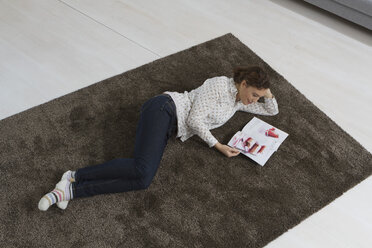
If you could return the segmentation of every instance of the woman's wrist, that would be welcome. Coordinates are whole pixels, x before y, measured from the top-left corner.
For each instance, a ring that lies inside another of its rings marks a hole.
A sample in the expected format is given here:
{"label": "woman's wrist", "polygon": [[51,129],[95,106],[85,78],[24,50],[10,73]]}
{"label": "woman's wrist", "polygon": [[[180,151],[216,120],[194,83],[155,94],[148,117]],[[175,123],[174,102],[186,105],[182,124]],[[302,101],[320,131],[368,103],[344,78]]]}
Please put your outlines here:
{"label": "woman's wrist", "polygon": [[268,89],[266,94],[263,96],[266,98],[273,98],[273,96],[270,90],[271,89]]}
{"label": "woman's wrist", "polygon": [[274,95],[271,94],[270,96],[265,96],[265,97],[270,99],[274,98]]}
{"label": "woman's wrist", "polygon": [[213,146],[218,150],[220,150],[220,148],[222,145],[222,144],[218,142]]}

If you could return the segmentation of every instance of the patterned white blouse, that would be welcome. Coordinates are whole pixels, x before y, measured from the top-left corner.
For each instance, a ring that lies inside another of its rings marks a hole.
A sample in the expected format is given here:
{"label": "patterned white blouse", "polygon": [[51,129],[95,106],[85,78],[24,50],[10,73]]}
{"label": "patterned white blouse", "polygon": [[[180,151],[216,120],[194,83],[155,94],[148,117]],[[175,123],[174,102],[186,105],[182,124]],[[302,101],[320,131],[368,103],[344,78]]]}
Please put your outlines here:
{"label": "patterned white blouse", "polygon": [[207,79],[201,86],[188,92],[180,93],[167,91],[162,93],[170,94],[176,106],[178,124],[178,132],[176,138],[180,137],[181,141],[184,142],[195,134],[205,141],[212,148],[218,141],[212,134],[210,130],[221,126],[225,123],[238,111],[251,112],[249,113],[264,115],[275,115],[279,113],[277,102],[275,98],[264,98],[264,103],[257,102],[245,105],[240,100],[236,103],[236,96],[238,92],[233,79],[225,76],[220,76]]}

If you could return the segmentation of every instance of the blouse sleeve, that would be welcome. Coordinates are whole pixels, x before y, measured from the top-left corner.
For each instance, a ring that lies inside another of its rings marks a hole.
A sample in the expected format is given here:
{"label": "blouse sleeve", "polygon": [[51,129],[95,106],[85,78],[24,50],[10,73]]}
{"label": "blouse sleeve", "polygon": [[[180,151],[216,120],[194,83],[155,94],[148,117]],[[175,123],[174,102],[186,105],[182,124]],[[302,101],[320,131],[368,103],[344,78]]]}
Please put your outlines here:
{"label": "blouse sleeve", "polygon": [[269,116],[276,115],[279,113],[278,105],[276,100],[274,96],[272,97],[274,98],[264,98],[264,103],[258,102],[246,105],[242,104],[242,106],[238,109],[241,111],[247,112],[255,114],[266,115],[271,115]]}
{"label": "blouse sleeve", "polygon": [[209,147],[213,147],[218,141],[212,134],[208,128],[206,121],[207,116],[210,111],[210,107],[215,104],[219,96],[218,88],[214,79],[215,78],[210,78],[212,79],[208,79],[199,87],[195,90],[199,93],[196,94],[191,107],[189,114],[187,118],[186,123],[190,129],[208,144]]}

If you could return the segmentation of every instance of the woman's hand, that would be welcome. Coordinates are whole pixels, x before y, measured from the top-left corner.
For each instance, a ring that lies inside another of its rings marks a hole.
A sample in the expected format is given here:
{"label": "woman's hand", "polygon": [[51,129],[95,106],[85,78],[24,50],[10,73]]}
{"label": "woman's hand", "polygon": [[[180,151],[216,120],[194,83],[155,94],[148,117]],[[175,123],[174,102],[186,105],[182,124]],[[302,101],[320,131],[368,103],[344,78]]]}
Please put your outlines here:
{"label": "woman's hand", "polygon": [[263,96],[266,98],[273,98],[273,96],[269,87],[267,90],[266,88],[266,94]]}
{"label": "woman's hand", "polygon": [[232,148],[226,145],[224,145],[218,142],[214,147],[226,156],[229,157],[231,157],[236,156],[240,154],[240,151],[234,148]]}

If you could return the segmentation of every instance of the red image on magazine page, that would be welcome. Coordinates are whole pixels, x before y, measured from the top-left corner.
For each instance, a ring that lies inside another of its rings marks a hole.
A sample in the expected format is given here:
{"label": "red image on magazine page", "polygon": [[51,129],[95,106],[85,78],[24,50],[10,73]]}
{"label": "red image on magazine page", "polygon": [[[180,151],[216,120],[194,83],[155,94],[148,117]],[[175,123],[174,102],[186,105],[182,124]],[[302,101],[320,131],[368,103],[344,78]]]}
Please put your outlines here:
{"label": "red image on magazine page", "polygon": [[232,139],[233,143],[232,144],[233,147],[238,149],[245,153],[249,153],[253,155],[258,155],[263,154],[266,145],[261,145],[257,140],[250,136],[244,133],[240,132],[238,132]]}
{"label": "red image on magazine page", "polygon": [[278,135],[275,131],[275,128],[270,128],[272,129],[269,129],[265,131],[265,135],[268,136],[276,138],[279,138],[279,133]]}
{"label": "red image on magazine page", "polygon": [[255,117],[252,118],[244,127],[242,130],[237,132],[231,139],[228,143],[229,146],[236,148],[240,150],[242,154],[250,158],[259,164],[259,165],[263,166],[273,153],[277,151],[279,147],[282,143],[287,137],[289,134]]}

